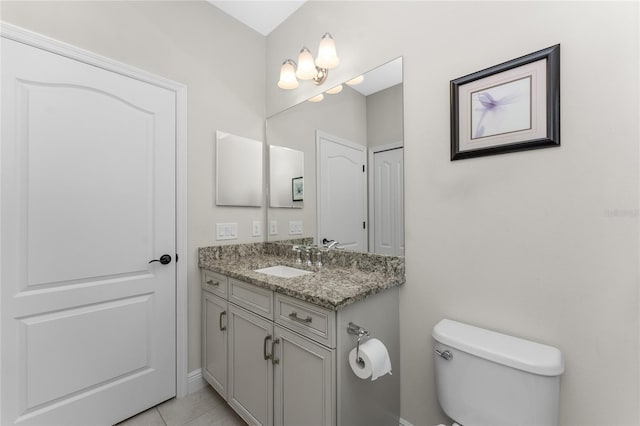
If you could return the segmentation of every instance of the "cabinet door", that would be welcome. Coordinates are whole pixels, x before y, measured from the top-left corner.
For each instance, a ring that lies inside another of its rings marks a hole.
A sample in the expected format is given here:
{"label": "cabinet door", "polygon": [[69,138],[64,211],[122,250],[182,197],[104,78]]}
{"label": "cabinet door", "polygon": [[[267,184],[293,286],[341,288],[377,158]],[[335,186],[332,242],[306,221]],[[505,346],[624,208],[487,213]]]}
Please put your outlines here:
{"label": "cabinet door", "polygon": [[273,425],[273,368],[270,356],[272,348],[273,323],[242,308],[229,303],[229,381],[228,402],[249,425],[260,425],[269,426]]}
{"label": "cabinet door", "polygon": [[275,365],[274,412],[276,426],[326,426],[335,425],[335,351],[318,344],[276,325],[275,330],[276,343],[273,356],[278,361]]}
{"label": "cabinet door", "polygon": [[202,291],[202,306],[202,363],[203,377],[226,401],[227,397],[227,307],[228,303],[223,299],[206,291]]}

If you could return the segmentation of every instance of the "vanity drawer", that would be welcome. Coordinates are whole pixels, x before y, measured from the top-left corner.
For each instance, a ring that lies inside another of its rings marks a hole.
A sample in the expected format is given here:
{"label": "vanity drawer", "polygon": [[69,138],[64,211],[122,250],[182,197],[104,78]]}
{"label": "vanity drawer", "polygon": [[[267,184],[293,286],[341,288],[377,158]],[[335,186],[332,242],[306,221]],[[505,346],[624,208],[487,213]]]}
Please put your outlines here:
{"label": "vanity drawer", "polygon": [[323,308],[294,298],[279,294],[276,294],[275,311],[275,322],[301,334],[315,341],[331,348],[335,348],[335,311]]}
{"label": "vanity drawer", "polygon": [[228,290],[227,287],[228,278],[221,274],[212,271],[206,270],[202,270],[202,288],[208,291],[221,297],[226,298]]}
{"label": "vanity drawer", "polygon": [[252,312],[273,320],[273,292],[269,290],[233,278],[229,278],[229,295],[228,300],[247,309]]}

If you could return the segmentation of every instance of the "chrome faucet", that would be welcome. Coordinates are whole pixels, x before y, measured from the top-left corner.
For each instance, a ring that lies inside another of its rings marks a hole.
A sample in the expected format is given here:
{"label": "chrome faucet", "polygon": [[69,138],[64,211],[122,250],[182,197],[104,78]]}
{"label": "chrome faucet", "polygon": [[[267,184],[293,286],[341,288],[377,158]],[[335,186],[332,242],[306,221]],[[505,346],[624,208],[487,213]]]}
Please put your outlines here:
{"label": "chrome faucet", "polygon": [[311,258],[311,247],[307,246],[302,246],[301,248],[305,255],[305,265],[309,267],[313,266],[312,265]]}
{"label": "chrome faucet", "polygon": [[297,254],[296,256],[295,263],[298,264],[302,264],[301,254],[301,250],[302,251],[300,247],[296,245],[294,245],[292,249],[293,252]]}
{"label": "chrome faucet", "polygon": [[333,248],[339,244],[339,242],[335,240],[329,240],[325,238],[324,238],[322,242],[328,251],[329,250],[332,248]]}
{"label": "chrome faucet", "polygon": [[322,249],[319,247],[317,247],[316,252],[316,264],[317,268],[322,268],[323,264],[322,265],[321,255]]}

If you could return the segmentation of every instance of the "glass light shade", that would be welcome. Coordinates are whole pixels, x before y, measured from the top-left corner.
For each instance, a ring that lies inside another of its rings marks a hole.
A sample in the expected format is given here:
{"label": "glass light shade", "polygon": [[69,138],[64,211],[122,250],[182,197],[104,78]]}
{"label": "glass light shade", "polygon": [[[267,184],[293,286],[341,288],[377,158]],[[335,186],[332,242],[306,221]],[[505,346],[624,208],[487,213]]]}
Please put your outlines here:
{"label": "glass light shade", "polygon": [[304,80],[308,80],[312,79],[316,76],[317,72],[313,57],[308,48],[304,47],[300,52],[298,59],[298,67],[296,73],[297,78]]}
{"label": "glass light shade", "polygon": [[281,65],[280,79],[278,83],[278,87],[282,89],[288,90],[298,88],[299,84],[296,77],[295,63],[291,60],[287,60]]}
{"label": "glass light shade", "polygon": [[322,37],[318,50],[318,56],[316,59],[315,63],[318,67],[326,69],[331,69],[337,67],[339,63],[339,59],[337,56],[335,43],[332,37],[329,33],[325,33]]}
{"label": "glass light shade", "polygon": [[341,92],[343,88],[342,85],[338,85],[326,91],[327,94],[336,94]]}
{"label": "glass light shade", "polygon": [[346,82],[346,84],[351,86],[359,84],[363,82],[364,80],[364,76],[362,75],[359,76]]}
{"label": "glass light shade", "polygon": [[309,102],[319,102],[323,100],[324,98],[323,94],[322,93],[318,95],[308,99]]}

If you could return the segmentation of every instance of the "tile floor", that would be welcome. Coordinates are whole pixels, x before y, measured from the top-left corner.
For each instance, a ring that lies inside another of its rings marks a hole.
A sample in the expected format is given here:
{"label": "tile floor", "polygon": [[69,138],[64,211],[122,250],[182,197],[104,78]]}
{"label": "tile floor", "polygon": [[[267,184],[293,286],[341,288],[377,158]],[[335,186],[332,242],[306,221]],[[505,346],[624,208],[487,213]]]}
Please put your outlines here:
{"label": "tile floor", "polygon": [[124,421],[116,426],[241,426],[246,426],[246,424],[211,387],[208,386],[181,399],[174,398]]}

